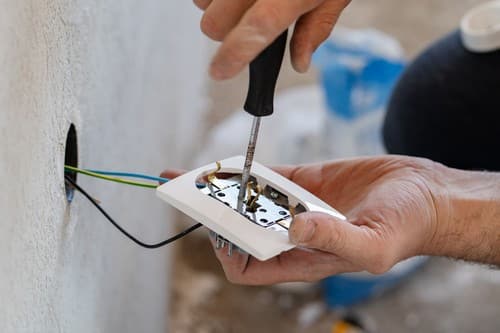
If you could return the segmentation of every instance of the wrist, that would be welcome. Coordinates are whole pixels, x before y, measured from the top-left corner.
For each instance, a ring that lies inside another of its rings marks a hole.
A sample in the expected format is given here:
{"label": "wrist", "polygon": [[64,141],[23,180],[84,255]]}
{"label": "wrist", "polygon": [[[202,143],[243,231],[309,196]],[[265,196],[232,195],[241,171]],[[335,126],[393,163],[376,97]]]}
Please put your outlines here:
{"label": "wrist", "polygon": [[435,226],[428,245],[425,250],[425,254],[450,257],[454,258],[491,264],[500,264],[500,174],[496,173],[466,171],[454,169],[439,165],[438,170],[434,175],[431,190],[434,200],[437,216]]}

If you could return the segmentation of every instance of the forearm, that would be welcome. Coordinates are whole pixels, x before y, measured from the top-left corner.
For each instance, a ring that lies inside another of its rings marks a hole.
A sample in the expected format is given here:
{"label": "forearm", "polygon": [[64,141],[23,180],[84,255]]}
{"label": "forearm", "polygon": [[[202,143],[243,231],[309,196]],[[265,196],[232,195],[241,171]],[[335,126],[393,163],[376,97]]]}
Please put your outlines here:
{"label": "forearm", "polygon": [[439,180],[441,189],[437,197],[438,221],[436,231],[428,254],[450,257],[500,266],[500,173],[474,172],[445,168]]}

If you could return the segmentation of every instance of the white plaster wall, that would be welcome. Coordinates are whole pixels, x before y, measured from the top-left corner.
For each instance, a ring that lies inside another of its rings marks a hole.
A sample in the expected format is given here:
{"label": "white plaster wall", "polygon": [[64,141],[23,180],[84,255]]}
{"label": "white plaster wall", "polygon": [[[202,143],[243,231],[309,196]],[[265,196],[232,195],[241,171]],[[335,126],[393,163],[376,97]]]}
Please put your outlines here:
{"label": "white plaster wall", "polygon": [[[198,31],[199,14],[190,1],[154,0],[0,0],[0,332],[166,332],[168,306],[169,249],[149,250],[140,248],[119,234],[78,193],[70,207],[66,203],[63,178],[64,145],[69,124],[74,122],[78,130],[80,166],[86,167],[140,171],[156,174],[166,166],[184,166],[199,128],[204,101],[203,86],[206,70],[204,39]],[[170,212],[155,196],[153,191],[94,181],[80,176],[79,181],[125,226],[142,239],[152,242],[161,240],[173,232]]]}

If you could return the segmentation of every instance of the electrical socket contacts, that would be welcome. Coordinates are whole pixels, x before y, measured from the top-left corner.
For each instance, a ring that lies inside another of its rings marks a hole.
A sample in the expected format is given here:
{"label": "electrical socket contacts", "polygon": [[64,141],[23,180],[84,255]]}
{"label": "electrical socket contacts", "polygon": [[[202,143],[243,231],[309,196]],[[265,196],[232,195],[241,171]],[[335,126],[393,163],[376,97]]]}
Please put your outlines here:
{"label": "electrical socket contacts", "polygon": [[288,230],[294,215],[304,212],[322,212],[337,218],[346,220],[344,216],[324,202],[312,194],[291,181],[270,169],[256,162],[253,163],[250,180],[246,190],[247,194],[242,207],[238,207],[238,194],[241,182],[241,175],[244,163],[244,156],[236,156],[194,170],[184,174],[164,184],[157,188],[157,194],[160,198],[199,222],[218,235],[258,259],[263,261],[296,247],[289,241]]}

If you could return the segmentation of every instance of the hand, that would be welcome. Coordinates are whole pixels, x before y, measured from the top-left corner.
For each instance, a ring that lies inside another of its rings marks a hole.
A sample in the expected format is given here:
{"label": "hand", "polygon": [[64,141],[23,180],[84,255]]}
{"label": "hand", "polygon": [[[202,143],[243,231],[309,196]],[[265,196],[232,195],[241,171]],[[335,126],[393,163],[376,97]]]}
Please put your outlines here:
{"label": "hand", "polygon": [[[384,273],[396,263],[406,258],[426,252],[436,232],[438,219],[442,213],[438,211],[434,176],[439,169],[445,169],[442,165],[423,159],[390,156],[392,157],[362,158],[308,166],[275,168],[278,172],[317,196],[347,216],[348,222],[320,213],[306,213],[298,215],[294,220],[289,233],[291,241],[300,247],[263,262],[234,250],[232,257],[227,257],[227,249],[215,250],[217,257],[221,263],[228,279],[235,283],[256,285],[290,281],[314,281],[337,273],[361,271],[365,270],[374,273]],[[169,172],[163,176],[173,176],[176,172]]]}
{"label": "hand", "polygon": [[299,72],[304,72],[308,69],[312,53],[330,34],[342,10],[349,4],[350,0],[206,0],[194,0],[195,4],[201,9],[205,11],[200,23],[202,31],[209,37],[222,43],[212,61],[210,68],[210,74],[214,79],[221,80],[230,78],[237,74],[245,67],[282,32],[295,22],[294,32],[290,44],[291,58],[293,67]]}

